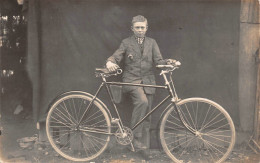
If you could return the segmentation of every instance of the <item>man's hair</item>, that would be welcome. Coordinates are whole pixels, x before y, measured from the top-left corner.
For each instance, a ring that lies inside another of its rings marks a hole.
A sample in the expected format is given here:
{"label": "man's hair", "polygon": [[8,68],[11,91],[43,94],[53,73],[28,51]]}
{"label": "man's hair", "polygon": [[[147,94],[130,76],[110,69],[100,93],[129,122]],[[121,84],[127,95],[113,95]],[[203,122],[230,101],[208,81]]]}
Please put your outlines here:
{"label": "man's hair", "polygon": [[137,22],[147,22],[147,26],[148,25],[148,21],[147,20],[144,16],[140,15],[136,15],[138,16],[133,17],[132,21],[132,25]]}

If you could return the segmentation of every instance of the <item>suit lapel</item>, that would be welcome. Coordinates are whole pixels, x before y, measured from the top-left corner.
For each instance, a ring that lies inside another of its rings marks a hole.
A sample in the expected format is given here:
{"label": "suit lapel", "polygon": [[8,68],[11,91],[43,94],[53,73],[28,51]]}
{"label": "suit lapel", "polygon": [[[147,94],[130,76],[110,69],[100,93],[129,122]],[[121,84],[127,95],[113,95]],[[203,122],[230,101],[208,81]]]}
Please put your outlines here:
{"label": "suit lapel", "polygon": [[150,42],[148,38],[146,37],[144,41],[144,45],[143,49],[144,47],[143,52],[143,57],[144,57],[148,54],[147,51],[148,47],[150,46]]}

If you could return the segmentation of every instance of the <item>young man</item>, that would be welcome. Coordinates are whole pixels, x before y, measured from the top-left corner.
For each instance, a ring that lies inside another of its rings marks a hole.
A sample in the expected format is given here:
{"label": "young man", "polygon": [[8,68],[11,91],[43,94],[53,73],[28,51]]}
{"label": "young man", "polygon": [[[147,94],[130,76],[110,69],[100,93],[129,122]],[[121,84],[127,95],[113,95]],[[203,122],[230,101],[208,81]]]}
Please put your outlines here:
{"label": "young man", "polygon": [[[134,34],[134,35],[130,37],[123,40],[119,48],[115,51],[113,55],[107,59],[106,66],[108,70],[112,72],[119,68],[118,63],[124,62],[124,66],[123,79],[122,77],[123,82],[143,84],[155,84],[155,77],[152,69],[154,65],[170,63],[174,60],[163,60],[163,59],[158,46],[155,40],[151,38],[145,36],[148,28],[148,24],[147,19],[143,16],[139,15],[134,17],[133,16],[131,28]],[[123,93],[127,93],[130,95],[133,105],[133,111],[131,121],[131,127],[137,123],[151,108],[153,95],[155,92],[155,88],[142,87],[132,86],[123,86]],[[144,132],[149,132],[151,117],[149,119],[137,127],[134,131],[134,137],[133,144],[136,148],[143,149],[148,149],[150,143],[149,136],[143,139]]]}

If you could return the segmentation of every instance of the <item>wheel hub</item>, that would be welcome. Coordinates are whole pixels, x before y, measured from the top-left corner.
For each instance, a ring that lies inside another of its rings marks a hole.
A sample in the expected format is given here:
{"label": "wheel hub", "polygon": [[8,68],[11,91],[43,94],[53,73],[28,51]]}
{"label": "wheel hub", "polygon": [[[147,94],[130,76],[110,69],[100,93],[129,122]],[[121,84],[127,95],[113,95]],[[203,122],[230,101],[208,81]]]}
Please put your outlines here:
{"label": "wheel hub", "polygon": [[197,136],[201,136],[201,133],[199,131],[195,131],[195,135]]}

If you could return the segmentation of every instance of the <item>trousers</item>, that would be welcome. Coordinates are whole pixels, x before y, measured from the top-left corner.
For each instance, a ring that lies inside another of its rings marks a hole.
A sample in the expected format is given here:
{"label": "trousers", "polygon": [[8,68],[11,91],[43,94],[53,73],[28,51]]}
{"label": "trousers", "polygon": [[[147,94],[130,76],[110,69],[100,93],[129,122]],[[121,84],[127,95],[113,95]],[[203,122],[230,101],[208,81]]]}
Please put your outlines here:
{"label": "trousers", "polygon": [[[133,110],[131,120],[131,129],[137,123],[150,111],[151,111],[153,96],[152,94],[146,94],[144,91],[143,87],[138,87],[138,88],[131,91],[129,93],[130,96],[133,104]],[[151,120],[151,116],[149,116],[136,128],[134,130],[134,137],[140,140],[141,139],[145,145],[146,144],[149,148],[150,142],[150,132]]]}

